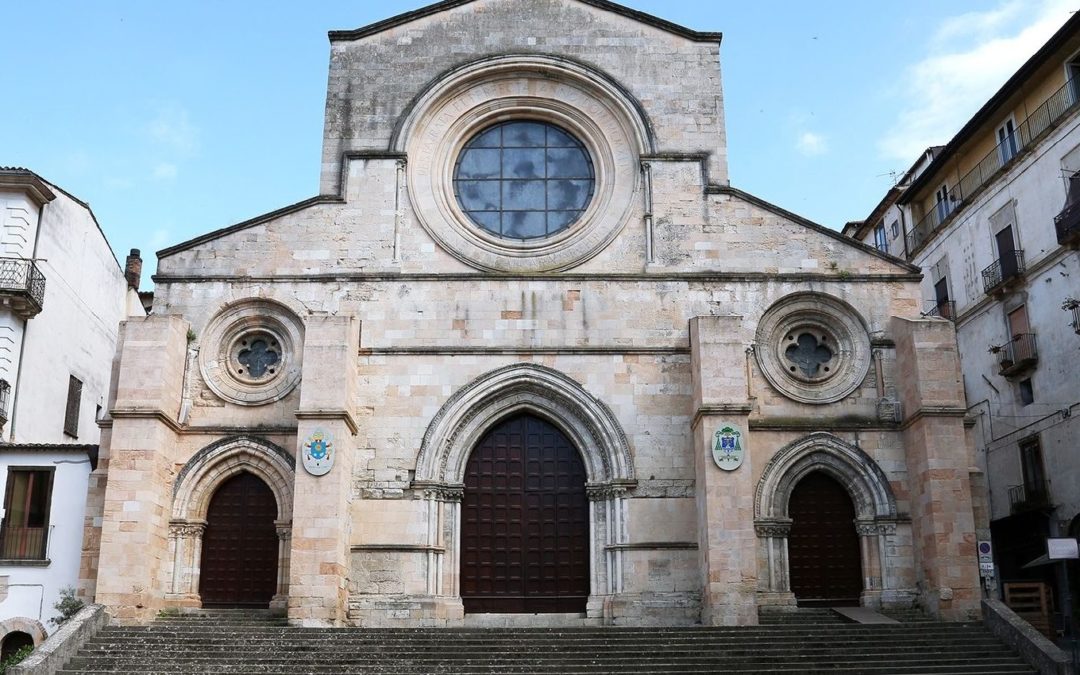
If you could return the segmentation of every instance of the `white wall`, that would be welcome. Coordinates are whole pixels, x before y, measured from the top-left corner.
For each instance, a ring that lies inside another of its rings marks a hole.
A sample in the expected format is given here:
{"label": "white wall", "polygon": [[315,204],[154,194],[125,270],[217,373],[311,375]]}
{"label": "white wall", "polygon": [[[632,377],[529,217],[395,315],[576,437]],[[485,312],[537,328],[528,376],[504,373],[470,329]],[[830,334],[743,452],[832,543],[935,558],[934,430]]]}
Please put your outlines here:
{"label": "white wall", "polygon": [[0,562],[0,577],[8,577],[8,593],[0,603],[0,620],[19,617],[40,621],[50,633],[54,628],[47,621],[57,615],[52,605],[58,600],[61,587],[76,585],[81,555],[82,530],[90,463],[86,454],[81,452],[0,452],[0,495],[5,494],[9,467],[54,467],[47,549],[48,566],[5,565]]}

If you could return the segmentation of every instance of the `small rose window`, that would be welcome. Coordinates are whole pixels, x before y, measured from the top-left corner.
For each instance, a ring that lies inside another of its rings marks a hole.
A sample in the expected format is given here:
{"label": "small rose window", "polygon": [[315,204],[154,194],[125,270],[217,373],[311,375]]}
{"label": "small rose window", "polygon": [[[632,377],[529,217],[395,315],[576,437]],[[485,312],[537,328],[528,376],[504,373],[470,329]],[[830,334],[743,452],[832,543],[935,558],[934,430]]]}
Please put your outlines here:
{"label": "small rose window", "polygon": [[244,379],[260,382],[273,378],[277,373],[282,361],[281,348],[278,340],[271,334],[261,331],[253,331],[241,335],[235,340],[230,351],[230,367],[237,376]]}

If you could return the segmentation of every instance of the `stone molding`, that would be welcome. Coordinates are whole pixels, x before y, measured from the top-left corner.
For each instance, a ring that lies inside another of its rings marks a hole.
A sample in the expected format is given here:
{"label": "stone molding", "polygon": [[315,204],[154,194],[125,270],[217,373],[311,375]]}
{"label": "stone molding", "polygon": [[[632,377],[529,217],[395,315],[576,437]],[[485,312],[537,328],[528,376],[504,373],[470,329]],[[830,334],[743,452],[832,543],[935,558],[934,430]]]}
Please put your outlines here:
{"label": "stone molding", "polygon": [[[416,220],[446,251],[464,263],[483,270],[519,273],[558,271],[577,266],[599,253],[625,227],[634,206],[641,173],[637,157],[652,149],[648,125],[634,101],[622,90],[587,66],[565,59],[542,54],[493,56],[461,66],[446,74],[418,96],[395,132],[391,150],[408,154],[406,178]],[[453,191],[453,169],[463,146],[475,134],[496,123],[516,119],[532,119],[557,125],[582,142],[591,157],[595,176],[594,194],[582,216],[566,230],[537,240],[518,240],[497,236],[478,227],[463,213]]]}
{"label": "stone molding", "polygon": [[178,474],[173,491],[172,519],[176,521],[204,521],[211,496],[220,484],[236,474],[247,471],[257,476],[267,484],[274,494],[278,509],[277,521],[291,522],[293,500],[293,480],[295,472],[295,461],[285,450],[266,440],[253,437],[235,437],[220,440],[207,446],[191,457]]}
{"label": "stone molding", "polygon": [[632,485],[636,483],[631,453],[626,436],[611,410],[571,378],[553,369],[535,364],[513,364],[482,375],[453,394],[434,416],[425,433],[417,459],[414,487],[429,483],[459,485],[464,483],[464,471],[469,454],[493,423],[516,412],[529,412],[543,417],[565,433],[581,454],[589,485]]}
{"label": "stone molding", "polygon": [[875,461],[861,449],[829,433],[817,432],[793,442],[776,452],[765,467],[756,489],[754,506],[755,522],[787,518],[788,501],[795,485],[811,471],[822,471],[835,479],[845,487],[852,498],[857,518],[863,521],[897,518],[896,500],[887,477]]}
{"label": "stone molding", "polygon": [[[857,389],[865,379],[872,361],[868,328],[860,315],[847,303],[833,296],[818,292],[798,292],[783,297],[766,310],[759,321],[755,339],[754,352],[763,375],[776,390],[789,398],[803,403],[824,404],[839,401]],[[802,333],[828,339],[822,341],[832,351],[832,358],[814,375],[805,374],[784,357],[787,350]]]}
{"label": "stone molding", "polygon": [[[263,298],[247,298],[225,305],[208,323],[201,338],[198,359],[200,372],[209,389],[225,401],[246,406],[260,405],[279,400],[289,394],[301,381],[304,332],[303,323],[295,312],[279,302]],[[280,360],[272,376],[259,378],[247,377],[239,373],[233,361],[238,342],[248,336],[265,336],[278,342],[280,353]]]}
{"label": "stone molding", "polygon": [[789,518],[770,518],[768,519],[756,519],[754,524],[756,533],[758,537],[788,537],[793,521]]}

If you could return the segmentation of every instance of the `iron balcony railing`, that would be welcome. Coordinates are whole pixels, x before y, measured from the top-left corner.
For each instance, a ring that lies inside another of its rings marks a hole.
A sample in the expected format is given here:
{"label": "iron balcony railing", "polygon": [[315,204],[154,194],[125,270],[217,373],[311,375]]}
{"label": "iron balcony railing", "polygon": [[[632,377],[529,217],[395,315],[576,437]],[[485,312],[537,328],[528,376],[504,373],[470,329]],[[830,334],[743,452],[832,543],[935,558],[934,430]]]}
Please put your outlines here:
{"label": "iron balcony railing", "polygon": [[1061,213],[1054,218],[1055,227],[1058,243],[1062,245],[1066,245],[1076,241],[1080,241],[1080,204],[1070,204],[1065,207]]}
{"label": "iron balcony railing", "polygon": [[990,294],[1014,279],[1021,277],[1025,271],[1024,254],[1023,250],[1014,250],[1003,255],[996,261],[982,271],[982,276],[985,294]]}
{"label": "iron balcony railing", "polygon": [[44,560],[46,551],[46,527],[11,527],[4,525],[0,530],[0,558],[8,560]]}
{"label": "iron balcony railing", "polygon": [[0,258],[0,295],[5,296],[12,300],[11,304],[20,315],[32,317],[42,310],[45,290],[45,277],[32,260],[13,258]]}
{"label": "iron balcony railing", "polygon": [[1080,335],[1080,305],[1074,306],[1071,309],[1073,319],[1071,325],[1076,333]]}
{"label": "iron balcony railing", "polygon": [[11,385],[6,379],[0,379],[0,430],[5,425],[9,418],[9,401]]}
{"label": "iron balcony railing", "polygon": [[1045,484],[1027,484],[1023,485],[1010,486],[1008,490],[1011,513],[1016,513],[1046,508],[1050,506],[1049,494]]}
{"label": "iron balcony railing", "polygon": [[937,317],[951,320],[955,320],[956,315],[955,310],[955,302],[951,301],[942,301],[931,305],[923,314],[928,317]]}
{"label": "iron balcony railing", "polygon": [[931,237],[951,215],[964,206],[964,202],[972,197],[1002,169],[1009,164],[1035,140],[1064,116],[1075,109],[1080,98],[1080,81],[1069,80],[1066,84],[1045,100],[1009,135],[992,150],[948,191],[947,200],[937,204],[922,217],[906,235],[907,251],[909,257]]}
{"label": "iron balcony railing", "polygon": [[1000,374],[1005,375],[1015,374],[1031,368],[1038,362],[1038,355],[1036,337],[1034,333],[1015,334],[1009,342],[999,348],[997,353],[1000,370]]}

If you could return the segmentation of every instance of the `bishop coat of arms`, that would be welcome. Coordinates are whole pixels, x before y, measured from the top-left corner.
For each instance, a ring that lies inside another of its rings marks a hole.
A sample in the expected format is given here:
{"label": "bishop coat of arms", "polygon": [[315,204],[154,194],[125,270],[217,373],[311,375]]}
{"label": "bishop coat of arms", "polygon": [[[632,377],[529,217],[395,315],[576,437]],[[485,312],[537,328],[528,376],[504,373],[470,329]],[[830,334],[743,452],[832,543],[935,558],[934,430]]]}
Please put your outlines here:
{"label": "bishop coat of arms", "polygon": [[724,425],[720,430],[716,431],[713,440],[712,455],[715,462],[720,469],[727,471],[733,471],[741,466],[744,456],[744,451],[740,440],[741,432],[729,425]]}

